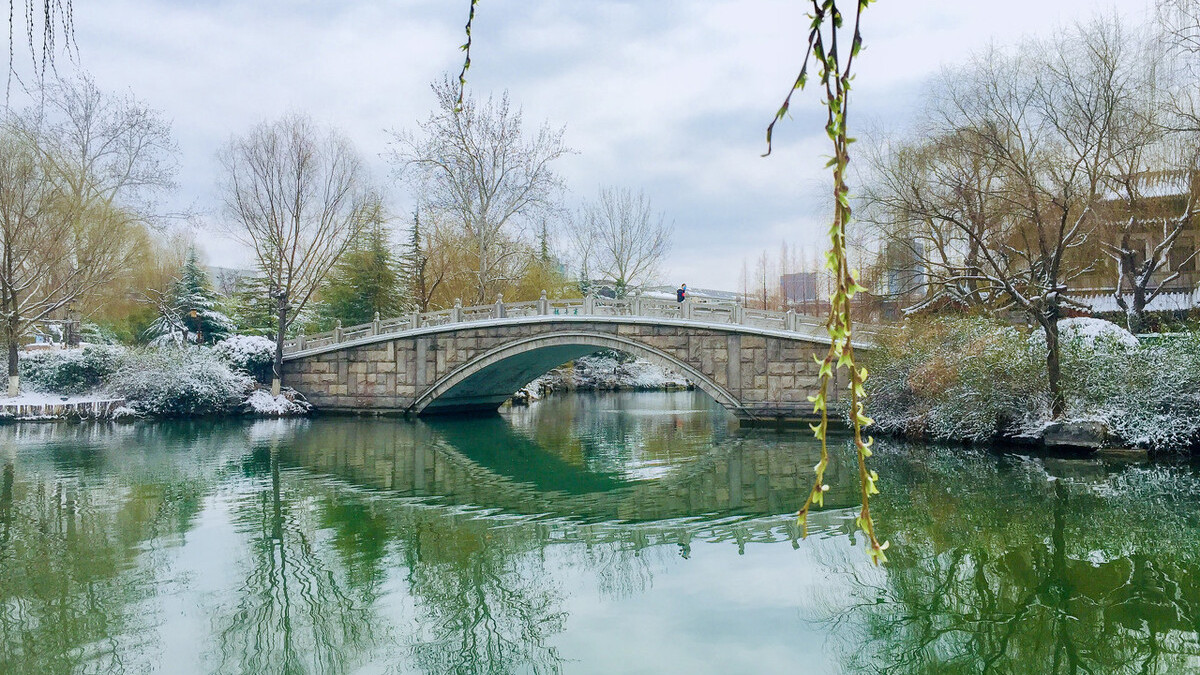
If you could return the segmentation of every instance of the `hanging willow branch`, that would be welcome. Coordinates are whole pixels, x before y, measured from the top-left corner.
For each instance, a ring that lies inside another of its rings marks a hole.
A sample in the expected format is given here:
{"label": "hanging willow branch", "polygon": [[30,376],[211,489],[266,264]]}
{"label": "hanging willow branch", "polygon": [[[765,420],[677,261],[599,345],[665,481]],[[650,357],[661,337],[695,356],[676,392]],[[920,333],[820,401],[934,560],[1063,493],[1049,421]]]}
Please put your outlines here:
{"label": "hanging willow branch", "polygon": [[845,368],[849,374],[850,416],[859,469],[861,508],[856,524],[869,539],[869,555],[876,564],[886,561],[887,542],[879,544],[869,506],[870,496],[878,493],[876,472],[868,469],[866,460],[871,454],[872,438],[863,439],[863,429],[872,423],[864,408],[867,369],[856,367],[853,344],[851,300],[862,289],[849,266],[846,233],[851,214],[845,173],[849,162],[848,147],[855,140],[847,135],[848,101],[852,78],[852,67],[863,46],[860,25],[862,13],[873,0],[852,0],[856,4],[850,49],[843,59],[839,37],[844,35],[843,26],[844,18],[836,0],[812,0],[807,50],[799,75],[767,129],[767,155],[771,153],[773,128],[788,112],[793,94],[805,87],[810,56],[817,63],[825,93],[827,113],[826,131],[835,152],[826,167],[833,169],[834,217],[829,232],[831,248],[827,255],[827,267],[835,277],[836,285],[826,326],[832,343],[824,359],[815,357],[820,367],[820,392],[809,399],[820,414],[820,423],[811,427],[821,444],[821,458],[816,466],[813,488],[797,516],[803,532],[807,537],[807,518],[812,506],[823,506],[824,493],[830,488],[823,480],[829,461],[827,444],[829,387],[836,371]]}
{"label": "hanging willow branch", "polygon": [[465,26],[466,42],[459,47],[464,53],[464,62],[458,79],[459,85],[456,111],[461,109],[463,102],[467,71],[469,70],[471,63],[470,53],[472,45],[472,29],[476,11],[479,0],[470,0],[470,5],[467,23]]}
{"label": "hanging willow branch", "polygon": [[[16,66],[17,29],[23,26],[35,79],[40,83],[48,69],[55,69],[55,54],[60,38],[63,51],[69,55],[77,52],[77,46],[74,40],[74,20],[72,0],[9,0],[9,42],[8,75],[6,82],[6,104],[9,99],[13,80],[24,84]],[[22,11],[21,16],[17,15],[18,5]]]}

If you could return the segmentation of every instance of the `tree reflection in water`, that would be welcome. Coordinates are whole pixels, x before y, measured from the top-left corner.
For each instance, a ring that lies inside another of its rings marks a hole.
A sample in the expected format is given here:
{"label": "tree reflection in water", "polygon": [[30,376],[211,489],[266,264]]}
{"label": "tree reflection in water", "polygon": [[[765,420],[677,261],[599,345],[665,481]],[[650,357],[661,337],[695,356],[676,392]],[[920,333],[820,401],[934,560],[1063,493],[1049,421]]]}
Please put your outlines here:
{"label": "tree reflection in water", "polygon": [[339,673],[351,670],[357,659],[379,638],[371,608],[378,585],[349,579],[342,568],[327,559],[330,550],[323,545],[316,497],[303,491],[304,482],[283,484],[277,438],[267,446],[256,448],[249,464],[266,470],[267,475],[256,480],[256,486],[242,497],[234,517],[237,527],[248,538],[243,581],[229,614],[217,619],[221,672],[242,673]]}
{"label": "tree reflection in water", "polygon": [[[0,487],[0,673],[146,672],[157,657],[145,634],[155,621],[153,600],[170,575],[161,544],[189,525],[199,509],[204,486],[185,471],[168,478],[151,476],[134,469],[121,476],[112,471],[112,463],[128,447],[129,434],[96,433],[90,426],[59,429],[47,426],[6,431],[0,449],[4,453]],[[17,461],[16,449],[22,434],[46,441],[44,455],[49,463],[27,458]]]}
{"label": "tree reflection in water", "polygon": [[411,652],[423,673],[504,673],[526,670],[538,673],[556,673],[561,671],[561,656],[547,640],[564,629],[567,613],[562,609],[563,595],[544,565],[545,532],[533,527],[500,528],[467,514],[448,516],[429,511],[404,526],[401,537],[409,590],[422,612],[410,639]]}
{"label": "tree reflection in water", "polygon": [[1200,549],[1195,530],[1200,514],[1200,491],[1194,478],[1184,472],[1130,469],[1116,476],[1076,475],[1088,464],[1045,462],[1065,475],[1049,475],[1040,462],[992,457],[967,451],[892,447],[879,453],[882,474],[898,487],[880,505],[881,521],[888,523],[898,544],[885,571],[859,570],[852,574],[855,602],[847,609],[830,598],[831,617],[851,672],[926,673],[1175,673],[1200,669],[1200,581],[1197,577]]}

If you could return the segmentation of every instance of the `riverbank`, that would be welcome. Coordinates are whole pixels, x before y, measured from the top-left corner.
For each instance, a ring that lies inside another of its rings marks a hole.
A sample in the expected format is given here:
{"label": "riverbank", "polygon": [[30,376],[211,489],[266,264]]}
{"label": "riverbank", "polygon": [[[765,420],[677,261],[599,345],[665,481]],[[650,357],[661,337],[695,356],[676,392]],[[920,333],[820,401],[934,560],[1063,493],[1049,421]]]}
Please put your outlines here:
{"label": "riverbank", "polygon": [[0,398],[0,411],[7,411],[9,420],[41,420],[86,417],[121,421],[139,419],[302,416],[310,413],[313,407],[297,392],[288,387],[274,397],[263,383],[263,373],[273,358],[274,344],[263,338],[236,336],[213,347],[126,348],[111,346],[91,345],[78,349],[22,353],[19,367],[21,388],[27,390],[15,398]]}
{"label": "riverbank", "polygon": [[65,419],[102,419],[111,418],[116,411],[126,404],[124,399],[101,395],[83,395],[69,396],[27,392],[14,397],[0,398],[0,422],[31,421],[45,421]]}
{"label": "riverbank", "polygon": [[1052,414],[1046,372],[1046,348],[1041,333],[977,318],[945,317],[910,321],[868,355],[867,408],[876,432],[911,439],[981,444],[1013,443],[1055,449],[1133,448],[1154,453],[1193,453],[1200,449],[1200,334],[1181,333],[1144,342],[1112,323],[1096,319],[1066,319],[1059,322],[1062,351],[1062,390],[1066,411],[1058,418]]}

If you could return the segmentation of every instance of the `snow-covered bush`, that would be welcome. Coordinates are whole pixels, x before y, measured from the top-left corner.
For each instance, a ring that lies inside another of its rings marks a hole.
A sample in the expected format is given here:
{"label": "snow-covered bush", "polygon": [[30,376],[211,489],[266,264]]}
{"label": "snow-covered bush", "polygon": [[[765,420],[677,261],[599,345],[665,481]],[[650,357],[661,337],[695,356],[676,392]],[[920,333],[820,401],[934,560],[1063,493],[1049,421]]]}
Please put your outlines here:
{"label": "snow-covered bush", "polygon": [[557,368],[533,381],[523,389],[525,398],[530,393],[534,394],[533,400],[548,392],[564,390],[592,391],[623,390],[651,391],[689,388],[690,384],[683,376],[657,364],[620,352],[606,350],[576,359],[570,367]]}
{"label": "snow-covered bush", "polygon": [[[1046,347],[1039,330],[1027,336],[1014,328],[979,319],[944,318],[912,322],[869,354],[868,411],[880,430],[912,436],[951,440],[987,441],[999,436],[1033,436],[1050,421],[1045,365]],[[1061,321],[1063,389],[1068,420],[1102,422],[1121,444],[1175,452],[1200,443],[1200,333],[1145,345],[1117,325],[1093,319],[1069,319]]]}
{"label": "snow-covered bush", "polygon": [[1064,385],[1070,418],[1100,420],[1125,444],[1157,450],[1178,450],[1200,443],[1200,334],[1185,334],[1176,339],[1144,345],[1106,337],[1092,340],[1077,338],[1064,343],[1063,357]]}
{"label": "snow-covered bush", "polygon": [[110,379],[108,388],[115,394],[126,399],[126,406],[140,416],[153,417],[196,417],[231,413],[239,409],[252,383],[251,378],[232,369],[211,350],[204,348],[130,351],[121,366]]}
{"label": "snow-covered bush", "polygon": [[[1078,343],[1086,347],[1094,348],[1101,347],[1110,349],[1115,346],[1134,348],[1140,346],[1136,336],[1115,323],[1101,319],[1089,317],[1061,318],[1058,323],[1059,339],[1062,344]],[[1044,331],[1036,330],[1030,336],[1031,345],[1044,350],[1046,342]]]}
{"label": "snow-covered bush", "polygon": [[247,414],[263,417],[276,417],[305,415],[312,411],[312,406],[293,390],[286,390],[277,396],[272,396],[269,391],[262,389],[256,389],[247,399],[244,404]]}
{"label": "snow-covered bush", "polygon": [[58,394],[81,394],[90,392],[100,387],[109,376],[119,368],[124,350],[118,347],[95,345],[81,349],[32,352],[22,354],[19,363],[19,372],[27,389]]}
{"label": "snow-covered bush", "polygon": [[260,382],[268,382],[271,378],[276,345],[272,340],[261,336],[235,335],[219,342],[214,349],[216,354],[231,367],[253,377]]}
{"label": "snow-covered bush", "polygon": [[866,385],[868,389],[868,412],[880,430],[917,437],[951,440],[988,441],[1001,434],[1017,432],[1044,416],[1048,407],[1044,370],[1027,338],[1014,328],[982,319],[942,318],[927,320],[914,320],[868,355],[866,361],[870,372]]}

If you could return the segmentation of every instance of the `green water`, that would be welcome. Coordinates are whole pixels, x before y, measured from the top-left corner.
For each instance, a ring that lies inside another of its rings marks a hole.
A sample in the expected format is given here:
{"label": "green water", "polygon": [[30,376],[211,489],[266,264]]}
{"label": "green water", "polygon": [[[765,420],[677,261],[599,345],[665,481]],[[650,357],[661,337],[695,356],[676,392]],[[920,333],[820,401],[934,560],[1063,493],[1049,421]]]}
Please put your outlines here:
{"label": "green water", "polygon": [[857,490],[843,447],[829,477],[833,488],[808,540],[799,539],[791,513],[802,500],[818,450],[804,434],[738,430],[702,393],[563,396],[490,419],[416,422],[338,418],[291,421],[150,424],[134,426],[25,425],[0,428],[0,673],[1179,673],[1200,671],[1200,482],[1193,468],[1115,460],[1056,459],[880,442],[875,459],[885,493],[875,504],[880,529],[892,542],[888,567],[872,568],[852,532]]}

